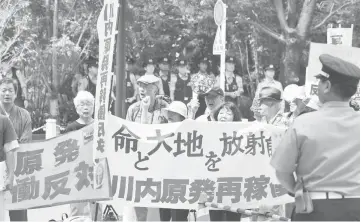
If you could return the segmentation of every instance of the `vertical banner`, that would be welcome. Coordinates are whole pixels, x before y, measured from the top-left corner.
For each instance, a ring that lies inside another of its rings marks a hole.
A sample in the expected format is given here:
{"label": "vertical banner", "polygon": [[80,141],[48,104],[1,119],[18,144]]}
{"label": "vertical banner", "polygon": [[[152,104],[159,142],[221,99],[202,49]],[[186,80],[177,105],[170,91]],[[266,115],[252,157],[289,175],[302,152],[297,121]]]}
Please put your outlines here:
{"label": "vertical banner", "polygon": [[352,47],[353,26],[352,24],[351,28],[328,28],[327,31],[327,44],[341,45],[348,46]]}
{"label": "vertical banner", "polygon": [[95,107],[95,113],[94,117],[95,121],[94,127],[95,127],[94,136],[93,151],[93,158],[101,158],[103,155],[105,147],[105,134],[106,122],[108,114],[108,110],[110,90],[111,83],[112,69],[113,58],[115,41],[118,10],[119,5],[117,0],[104,0],[104,5],[99,16],[97,23],[97,27],[99,39],[99,65],[97,83]]}
{"label": "vertical banner", "polygon": [[327,44],[315,43],[311,43],[310,48],[309,59],[306,76],[306,81],[305,85],[306,95],[307,96],[317,95],[317,89],[318,85],[317,81],[315,77],[321,71],[322,65],[318,58],[322,54],[329,54],[337,57],[354,64],[360,68],[360,49],[358,48],[339,45]]}

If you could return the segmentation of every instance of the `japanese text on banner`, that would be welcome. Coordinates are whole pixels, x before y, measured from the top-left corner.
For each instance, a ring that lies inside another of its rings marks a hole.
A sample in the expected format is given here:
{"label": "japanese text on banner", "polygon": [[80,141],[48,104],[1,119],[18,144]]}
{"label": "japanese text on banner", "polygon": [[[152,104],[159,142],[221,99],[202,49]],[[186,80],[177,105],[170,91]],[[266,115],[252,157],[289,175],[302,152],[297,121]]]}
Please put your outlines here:
{"label": "japanese text on banner", "polygon": [[98,19],[97,26],[98,33],[99,39],[99,64],[96,93],[95,109],[95,113],[94,117],[95,121],[94,150],[93,148],[95,158],[101,158],[104,152],[105,144],[105,133],[106,121],[108,114],[109,95],[110,91],[113,58],[116,29],[117,20],[118,12],[118,1],[114,0],[105,0],[103,8]]}
{"label": "japanese text on banner", "polygon": [[204,123],[187,120],[181,123],[158,125],[141,125],[126,121],[110,114],[109,119],[113,124],[107,128],[106,144],[108,148],[106,152],[112,177],[112,194],[114,199],[120,198],[132,202],[135,206],[177,208],[186,208],[190,209],[197,208],[197,202],[201,192],[206,192],[214,202],[244,207],[258,206],[260,203],[269,204],[292,202],[286,191],[275,178],[275,173],[269,163],[275,146],[279,141],[285,129],[272,126],[249,123],[214,123],[208,122]]}
{"label": "japanese text on banner", "polygon": [[[15,152],[16,166],[14,171],[16,184],[11,191],[6,193],[6,209],[25,209],[49,206],[87,200],[97,200],[108,199],[110,195],[109,191],[110,189],[109,173],[106,160],[102,160],[94,167],[91,149],[93,141],[93,131],[92,126],[87,126],[81,130],[74,132],[46,141],[26,144],[22,144],[20,148]],[[95,176],[96,180],[94,184],[93,177],[93,170],[97,172]]]}

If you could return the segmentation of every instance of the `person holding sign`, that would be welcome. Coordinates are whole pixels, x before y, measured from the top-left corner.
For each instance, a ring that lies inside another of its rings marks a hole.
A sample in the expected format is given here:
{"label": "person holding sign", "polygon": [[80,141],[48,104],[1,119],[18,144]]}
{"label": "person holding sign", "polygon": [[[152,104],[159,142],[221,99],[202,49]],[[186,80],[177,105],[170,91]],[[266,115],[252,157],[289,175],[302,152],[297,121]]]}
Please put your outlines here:
{"label": "person holding sign", "polygon": [[185,103],[186,104],[191,101],[192,95],[192,89],[190,85],[190,81],[191,81],[188,69],[187,68],[187,62],[185,59],[181,59],[177,61],[177,64],[178,74],[173,74],[171,75],[170,86],[170,98],[174,101],[180,101]]}
{"label": "person holding sign", "polygon": [[[79,119],[68,125],[65,130],[65,133],[78,130],[84,127],[93,123],[94,121],[92,117],[94,110],[95,98],[90,92],[86,91],[79,91],[74,99],[74,103],[77,112],[79,116]],[[83,202],[77,203],[70,204],[70,217],[76,217],[80,216],[87,217],[91,219],[95,217],[96,207],[100,208],[99,203],[98,206],[95,202],[89,203],[91,202]],[[97,221],[101,221],[101,214],[99,213],[97,216]],[[98,212],[101,212],[99,209]]]}
{"label": "person holding sign", "polygon": [[[4,197],[6,189],[12,189],[14,177],[15,163],[14,150],[20,147],[17,140],[17,135],[13,126],[9,118],[3,115],[0,115],[0,128],[2,133],[0,137],[0,221],[5,221],[5,202]],[[6,167],[7,169],[8,175],[6,175]],[[13,211],[16,212],[18,211]]]}
{"label": "person holding sign", "polygon": [[[275,169],[278,180],[288,191],[295,194],[295,209],[292,216],[292,220],[299,221],[360,221],[360,115],[349,106],[349,99],[355,94],[360,78],[360,69],[355,65],[333,56],[323,53],[319,58],[323,68],[316,77],[319,81],[318,86],[318,96],[322,106],[318,111],[299,116],[285,134],[272,156],[271,164]],[[294,172],[297,179],[295,181]]]}

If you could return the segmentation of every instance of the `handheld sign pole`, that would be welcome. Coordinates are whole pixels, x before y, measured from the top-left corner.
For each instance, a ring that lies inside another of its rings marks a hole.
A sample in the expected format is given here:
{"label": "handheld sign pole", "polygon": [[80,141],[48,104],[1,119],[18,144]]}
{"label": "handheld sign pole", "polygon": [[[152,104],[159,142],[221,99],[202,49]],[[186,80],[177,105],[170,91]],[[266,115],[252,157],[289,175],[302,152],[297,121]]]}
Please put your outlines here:
{"label": "handheld sign pole", "polygon": [[213,47],[213,54],[216,55],[220,55],[220,87],[224,92],[225,86],[225,62],[226,46],[225,48],[226,42],[226,19],[227,5],[222,2],[222,0],[218,0],[215,5],[214,10],[214,19],[217,26],[218,26],[216,35]]}

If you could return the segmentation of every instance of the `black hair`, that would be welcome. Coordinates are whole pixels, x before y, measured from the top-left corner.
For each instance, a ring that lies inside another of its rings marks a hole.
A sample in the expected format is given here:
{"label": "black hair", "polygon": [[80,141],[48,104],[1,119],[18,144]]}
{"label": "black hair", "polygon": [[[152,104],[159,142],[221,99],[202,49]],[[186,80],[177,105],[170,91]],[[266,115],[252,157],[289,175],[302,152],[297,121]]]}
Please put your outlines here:
{"label": "black hair", "polygon": [[214,117],[217,122],[218,120],[218,115],[221,109],[225,108],[232,111],[233,115],[233,122],[238,122],[242,120],[242,116],[240,111],[238,107],[232,102],[226,102],[218,108],[214,114]]}
{"label": "black hair", "polygon": [[18,84],[16,80],[11,78],[6,77],[0,80],[0,86],[4,84],[13,84],[14,90],[15,90],[15,94],[17,94],[18,90]]}

